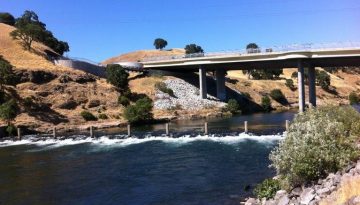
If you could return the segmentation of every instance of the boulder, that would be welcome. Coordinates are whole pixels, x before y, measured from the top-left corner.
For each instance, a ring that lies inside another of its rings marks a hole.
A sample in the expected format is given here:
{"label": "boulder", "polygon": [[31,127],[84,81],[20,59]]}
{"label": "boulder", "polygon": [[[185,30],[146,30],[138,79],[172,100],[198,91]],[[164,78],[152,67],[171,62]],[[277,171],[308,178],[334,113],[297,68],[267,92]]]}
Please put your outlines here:
{"label": "boulder", "polygon": [[254,198],[249,198],[245,203],[245,205],[258,205],[259,204],[257,200]]}
{"label": "boulder", "polygon": [[288,205],[290,201],[289,197],[286,195],[283,196],[278,200],[277,205]]}
{"label": "boulder", "polygon": [[278,200],[284,196],[288,194],[287,193],[285,190],[280,190],[276,192],[274,199],[277,200]]}
{"label": "boulder", "polygon": [[294,196],[300,196],[302,192],[302,188],[301,187],[297,187],[295,188],[291,191],[291,194]]}
{"label": "boulder", "polygon": [[92,108],[100,106],[101,102],[100,104],[100,100],[90,100],[88,104],[88,108]]}
{"label": "boulder", "polygon": [[300,196],[300,203],[305,205],[309,205],[307,204],[311,203],[309,202],[313,200],[315,196],[315,192],[314,189],[310,188],[305,188],[307,189],[304,189]]}

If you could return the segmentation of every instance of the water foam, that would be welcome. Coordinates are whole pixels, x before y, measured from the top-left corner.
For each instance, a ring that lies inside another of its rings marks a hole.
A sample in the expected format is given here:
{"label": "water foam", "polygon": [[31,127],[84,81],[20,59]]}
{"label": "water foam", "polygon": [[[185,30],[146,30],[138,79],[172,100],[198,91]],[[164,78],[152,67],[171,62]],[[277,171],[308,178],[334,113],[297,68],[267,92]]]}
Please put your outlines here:
{"label": "water foam", "polygon": [[160,141],[166,143],[181,145],[197,141],[209,141],[227,144],[236,144],[247,140],[256,141],[262,143],[270,143],[281,140],[285,134],[271,135],[262,135],[258,136],[244,133],[240,133],[239,135],[228,135],[224,136],[208,135],[200,135],[196,136],[184,135],[180,137],[154,136],[149,136],[142,138],[130,137],[132,138],[124,138],[124,136],[116,135],[118,136],[104,136],[97,138],[92,138],[84,136],[73,136],[69,138],[62,139],[46,138],[41,138],[34,136],[26,136],[23,140],[17,141],[10,140],[0,141],[0,147],[4,147],[26,145],[31,145],[51,147],[53,148],[56,147],[67,146],[81,144],[89,144],[103,146],[126,146],[144,143],[154,141]]}

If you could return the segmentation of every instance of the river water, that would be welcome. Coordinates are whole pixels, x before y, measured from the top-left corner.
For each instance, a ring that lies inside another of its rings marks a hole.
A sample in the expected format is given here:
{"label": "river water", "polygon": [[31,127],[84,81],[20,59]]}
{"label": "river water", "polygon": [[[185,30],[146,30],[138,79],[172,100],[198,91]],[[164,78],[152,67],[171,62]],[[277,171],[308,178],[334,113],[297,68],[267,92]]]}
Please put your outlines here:
{"label": "river water", "polygon": [[[271,177],[276,173],[268,167],[269,163],[268,154],[277,144],[283,136],[285,120],[292,120],[294,112],[259,114],[245,116],[237,116],[225,119],[215,119],[209,121],[209,135],[205,136],[201,134],[204,121],[179,121],[170,125],[172,136],[168,137],[164,136],[164,125],[151,125],[134,128],[133,137],[126,139],[124,129],[114,129],[96,133],[97,138],[90,138],[85,135],[72,135],[65,139],[54,139],[47,137],[26,136],[22,141],[15,142],[6,140],[0,142],[0,204],[115,204],[164,204],[168,205],[191,204],[239,204],[240,199],[251,194],[245,187],[252,187],[267,177]],[[249,124],[250,134],[242,133],[243,123],[246,119]]]}

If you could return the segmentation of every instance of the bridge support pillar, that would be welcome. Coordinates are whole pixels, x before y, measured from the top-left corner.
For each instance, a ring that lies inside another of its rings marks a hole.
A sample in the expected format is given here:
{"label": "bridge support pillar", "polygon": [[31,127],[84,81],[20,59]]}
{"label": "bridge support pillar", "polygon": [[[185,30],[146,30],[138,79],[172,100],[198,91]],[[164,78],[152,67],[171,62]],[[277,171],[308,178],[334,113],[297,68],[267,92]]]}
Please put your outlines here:
{"label": "bridge support pillar", "polygon": [[204,68],[200,67],[199,68],[199,80],[200,92],[200,96],[202,99],[206,99],[207,97],[207,89],[206,74],[206,70]]}
{"label": "bridge support pillar", "polygon": [[225,78],[225,70],[223,69],[217,69],[216,72],[216,78],[217,94],[217,98],[222,101],[225,101],[226,99],[226,95]]}
{"label": "bridge support pillar", "polygon": [[316,81],[315,72],[315,67],[313,66],[309,66],[308,68],[308,72],[309,88],[309,104],[313,106],[314,107],[316,107],[316,88],[315,79]]}
{"label": "bridge support pillar", "polygon": [[305,108],[305,94],[304,77],[304,68],[303,63],[300,59],[298,62],[298,83],[299,101],[299,113],[304,112]]}

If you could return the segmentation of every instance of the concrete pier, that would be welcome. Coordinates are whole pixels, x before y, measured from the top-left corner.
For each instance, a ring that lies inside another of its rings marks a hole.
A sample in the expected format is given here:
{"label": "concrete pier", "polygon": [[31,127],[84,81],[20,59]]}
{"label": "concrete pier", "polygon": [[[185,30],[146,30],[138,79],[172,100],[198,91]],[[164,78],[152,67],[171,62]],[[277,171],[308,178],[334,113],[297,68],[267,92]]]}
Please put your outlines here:
{"label": "concrete pier", "polygon": [[304,77],[304,70],[303,63],[300,59],[298,62],[298,83],[299,101],[299,113],[304,112],[305,108],[305,94]]}
{"label": "concrete pier", "polygon": [[309,106],[316,107],[316,86],[315,82],[316,78],[315,73],[315,67],[311,66],[309,66],[308,71],[309,88]]}
{"label": "concrete pier", "polygon": [[199,69],[199,78],[200,92],[200,96],[202,99],[206,99],[207,97],[207,91],[206,74],[206,70],[200,66]]}
{"label": "concrete pier", "polygon": [[225,101],[226,99],[226,95],[225,78],[225,70],[223,69],[217,69],[216,72],[216,82],[217,94],[217,98],[222,101]]}

